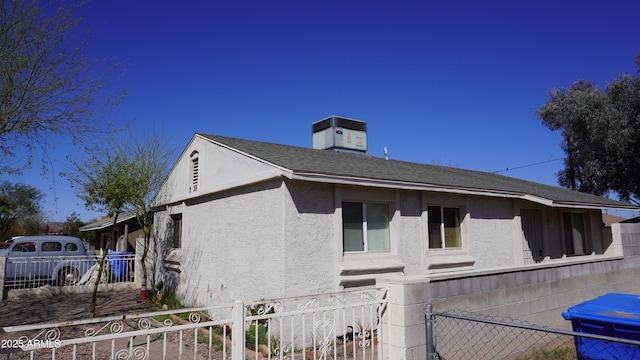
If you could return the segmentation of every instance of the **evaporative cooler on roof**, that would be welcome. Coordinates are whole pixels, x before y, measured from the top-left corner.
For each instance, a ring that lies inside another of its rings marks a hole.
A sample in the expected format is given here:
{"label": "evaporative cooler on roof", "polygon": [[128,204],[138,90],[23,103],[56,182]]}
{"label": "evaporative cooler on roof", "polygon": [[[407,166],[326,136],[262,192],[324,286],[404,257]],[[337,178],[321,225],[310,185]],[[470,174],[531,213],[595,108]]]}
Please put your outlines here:
{"label": "evaporative cooler on roof", "polygon": [[312,124],[312,143],[314,149],[342,151],[361,153],[366,153],[367,146],[366,124],[364,121],[334,116],[332,116],[318,121]]}

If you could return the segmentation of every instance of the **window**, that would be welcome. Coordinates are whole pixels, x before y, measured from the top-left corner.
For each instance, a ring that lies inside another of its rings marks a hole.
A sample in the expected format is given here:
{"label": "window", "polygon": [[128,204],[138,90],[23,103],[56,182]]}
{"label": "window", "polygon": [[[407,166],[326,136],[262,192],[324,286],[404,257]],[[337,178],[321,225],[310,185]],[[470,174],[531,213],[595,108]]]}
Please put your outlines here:
{"label": "window", "polygon": [[428,222],[429,248],[433,249],[452,248],[457,248],[461,247],[460,214],[460,209],[458,208],[443,207],[439,206],[428,206]]}
{"label": "window", "polygon": [[564,234],[565,250],[567,255],[584,255],[590,252],[589,245],[586,238],[585,221],[582,213],[563,213],[563,222]]}
{"label": "window", "polygon": [[65,246],[65,251],[69,252],[73,252],[78,251],[78,246],[76,244],[72,243],[67,243]]}
{"label": "window", "polygon": [[356,202],[342,202],[343,226],[343,244],[344,252],[363,252],[386,251],[390,250],[389,219],[389,204]]}
{"label": "window", "polygon": [[44,252],[57,252],[61,251],[63,245],[59,242],[45,242],[43,243],[42,244],[41,251]]}
{"label": "window", "polygon": [[196,192],[198,188],[199,178],[199,154],[197,151],[193,151],[190,156],[191,160],[190,167],[190,192]]}
{"label": "window", "polygon": [[182,226],[182,214],[176,214],[171,216],[172,222],[172,240],[171,247],[174,248],[181,248]]}
{"label": "window", "polygon": [[30,242],[25,242],[27,243],[22,243],[18,244],[14,247],[12,251],[15,252],[34,252],[36,251],[36,247],[34,243]]}

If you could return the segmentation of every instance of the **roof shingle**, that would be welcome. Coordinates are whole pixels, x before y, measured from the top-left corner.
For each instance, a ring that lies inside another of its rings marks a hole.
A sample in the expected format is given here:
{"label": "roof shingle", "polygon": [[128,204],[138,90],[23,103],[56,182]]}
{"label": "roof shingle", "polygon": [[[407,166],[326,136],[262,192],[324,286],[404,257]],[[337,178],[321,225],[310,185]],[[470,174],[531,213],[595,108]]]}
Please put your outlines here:
{"label": "roof shingle", "polygon": [[467,189],[480,191],[501,192],[529,195],[550,200],[557,204],[580,204],[597,207],[636,210],[640,208],[631,204],[619,201],[557,187],[486,172],[468,170],[450,167],[384,159],[362,154],[322,150],[204,134],[197,134],[210,140],[288,170],[295,174],[312,174],[418,184],[456,189]]}

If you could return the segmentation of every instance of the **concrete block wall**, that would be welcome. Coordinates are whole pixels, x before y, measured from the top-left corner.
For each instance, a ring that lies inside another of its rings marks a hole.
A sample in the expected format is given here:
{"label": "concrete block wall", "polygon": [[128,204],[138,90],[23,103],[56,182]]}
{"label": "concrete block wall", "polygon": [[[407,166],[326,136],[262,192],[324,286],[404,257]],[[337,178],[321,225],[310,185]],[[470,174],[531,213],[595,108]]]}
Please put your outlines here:
{"label": "concrete block wall", "polygon": [[542,268],[521,268],[502,270],[416,277],[399,277],[379,279],[377,285],[389,289],[389,310],[383,318],[383,326],[388,326],[391,336],[382,339],[385,359],[426,360],[425,304],[431,302],[435,312],[462,310],[501,317],[509,317],[542,326],[571,330],[571,324],[562,318],[561,313],[571,306],[610,292],[631,293],[640,293],[640,257],[626,259],[620,258],[579,264],[574,263]]}
{"label": "concrete block wall", "polygon": [[582,257],[570,258],[560,262],[536,264],[512,268],[409,277],[401,276],[378,279],[377,286],[388,288],[389,306],[382,319],[382,324],[389,329],[388,334],[382,338],[384,359],[415,360],[426,360],[425,304],[432,303],[433,311],[462,310],[501,317],[509,317],[542,326],[571,330],[571,324],[562,318],[561,313],[572,306],[610,292],[640,294],[640,249],[640,224],[613,224],[612,229],[614,236],[621,236],[625,256],[593,257],[588,258]]}

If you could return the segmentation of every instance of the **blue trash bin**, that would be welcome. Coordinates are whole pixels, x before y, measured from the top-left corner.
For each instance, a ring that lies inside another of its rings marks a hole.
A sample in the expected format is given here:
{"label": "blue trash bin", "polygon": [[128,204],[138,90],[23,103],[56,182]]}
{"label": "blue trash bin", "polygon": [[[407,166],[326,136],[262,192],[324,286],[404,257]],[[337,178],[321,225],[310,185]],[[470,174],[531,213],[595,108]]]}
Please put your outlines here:
{"label": "blue trash bin", "polygon": [[128,275],[128,260],[122,255],[129,255],[133,253],[127,252],[110,252],[109,255],[112,272],[113,277],[117,279],[117,280],[121,280],[125,279]]}
{"label": "blue trash bin", "polygon": [[[573,331],[640,341],[640,295],[610,293],[579,304],[569,308],[567,312],[562,313],[563,318],[572,322]],[[578,359],[585,360],[640,359],[640,347],[628,344],[607,341],[576,336],[575,342]]]}

